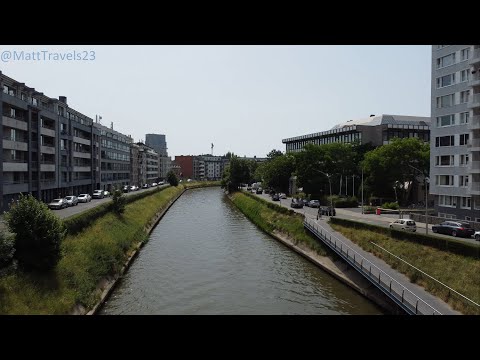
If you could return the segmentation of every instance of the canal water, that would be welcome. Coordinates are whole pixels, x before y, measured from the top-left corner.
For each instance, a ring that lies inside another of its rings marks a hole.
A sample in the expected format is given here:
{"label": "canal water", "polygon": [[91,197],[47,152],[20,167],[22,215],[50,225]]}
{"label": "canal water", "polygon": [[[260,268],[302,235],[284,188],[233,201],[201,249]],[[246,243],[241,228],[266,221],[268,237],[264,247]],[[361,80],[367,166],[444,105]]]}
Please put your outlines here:
{"label": "canal water", "polygon": [[102,309],[100,314],[324,314],[382,314],[381,310],[356,292],[255,227],[224,195],[220,188],[215,187],[186,191],[170,209],[151,234],[150,238],[137,257]]}

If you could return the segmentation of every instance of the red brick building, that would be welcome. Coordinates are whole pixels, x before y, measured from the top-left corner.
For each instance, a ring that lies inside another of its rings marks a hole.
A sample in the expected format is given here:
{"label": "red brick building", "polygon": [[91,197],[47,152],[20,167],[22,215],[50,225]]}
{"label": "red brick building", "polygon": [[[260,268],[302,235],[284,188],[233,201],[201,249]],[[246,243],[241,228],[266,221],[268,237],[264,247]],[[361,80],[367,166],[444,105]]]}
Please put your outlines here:
{"label": "red brick building", "polygon": [[180,178],[193,178],[193,162],[194,156],[188,155],[190,156],[186,156],[180,155],[182,156],[175,156],[175,163],[180,166],[180,175],[179,173]]}

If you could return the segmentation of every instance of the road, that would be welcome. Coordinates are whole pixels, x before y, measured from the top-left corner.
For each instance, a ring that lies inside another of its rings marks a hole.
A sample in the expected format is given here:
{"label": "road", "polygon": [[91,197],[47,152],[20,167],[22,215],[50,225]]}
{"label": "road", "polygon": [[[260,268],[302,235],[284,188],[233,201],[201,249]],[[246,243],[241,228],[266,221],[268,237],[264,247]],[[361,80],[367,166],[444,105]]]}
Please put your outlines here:
{"label": "road", "polygon": [[[383,214],[379,215],[373,214],[361,214],[361,208],[336,208],[336,217],[372,224],[388,228],[390,223],[399,218],[399,215],[395,214]],[[270,195],[264,194],[254,194],[268,201],[279,204],[290,209],[291,197],[277,201],[272,201]],[[318,209],[317,208],[303,207],[302,209],[294,208],[294,211],[316,217]],[[437,237],[442,238],[453,239],[453,237],[448,235],[438,234],[433,233],[431,224],[428,225],[428,234]],[[416,222],[418,233],[426,233],[425,223]],[[464,238],[458,237],[455,239],[473,244],[477,244],[479,243],[472,238]]]}

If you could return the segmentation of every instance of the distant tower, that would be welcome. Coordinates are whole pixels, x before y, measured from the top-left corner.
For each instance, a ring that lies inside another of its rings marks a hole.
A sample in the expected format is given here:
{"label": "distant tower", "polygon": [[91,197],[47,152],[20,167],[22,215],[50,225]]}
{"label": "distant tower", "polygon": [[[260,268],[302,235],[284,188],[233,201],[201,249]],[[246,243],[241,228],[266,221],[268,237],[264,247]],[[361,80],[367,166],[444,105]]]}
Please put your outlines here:
{"label": "distant tower", "polygon": [[213,151],[214,145],[212,142],[211,147],[211,155],[213,155]]}

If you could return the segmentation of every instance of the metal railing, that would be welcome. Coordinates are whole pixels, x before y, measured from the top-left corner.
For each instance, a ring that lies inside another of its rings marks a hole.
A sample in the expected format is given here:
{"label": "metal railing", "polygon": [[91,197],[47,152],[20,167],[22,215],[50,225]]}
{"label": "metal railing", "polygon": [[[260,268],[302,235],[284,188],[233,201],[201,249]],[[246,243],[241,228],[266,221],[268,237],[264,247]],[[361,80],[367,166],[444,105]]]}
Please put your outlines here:
{"label": "metal railing", "polygon": [[304,222],[304,226],[309,230],[331,249],[335,252],[373,284],[409,314],[426,315],[442,315],[439,311],[434,308],[399,282],[390,276],[370,261],[318,224],[310,223],[309,219],[305,218]]}

